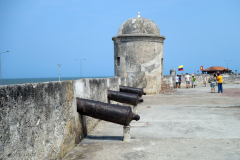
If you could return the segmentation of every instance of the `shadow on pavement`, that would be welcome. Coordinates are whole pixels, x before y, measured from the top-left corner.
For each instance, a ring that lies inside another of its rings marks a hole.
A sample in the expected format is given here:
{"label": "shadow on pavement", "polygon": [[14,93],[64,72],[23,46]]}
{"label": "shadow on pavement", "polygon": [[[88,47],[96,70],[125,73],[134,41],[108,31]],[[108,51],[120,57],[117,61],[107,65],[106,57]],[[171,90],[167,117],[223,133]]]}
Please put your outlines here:
{"label": "shadow on pavement", "polygon": [[84,138],[86,139],[101,140],[117,140],[122,141],[123,140],[123,136],[96,136],[88,135]]}
{"label": "shadow on pavement", "polygon": [[[84,138],[86,139],[99,140],[115,140],[122,141],[123,140],[123,136],[98,136],[88,135]],[[136,139],[133,137],[131,137],[131,139]]]}

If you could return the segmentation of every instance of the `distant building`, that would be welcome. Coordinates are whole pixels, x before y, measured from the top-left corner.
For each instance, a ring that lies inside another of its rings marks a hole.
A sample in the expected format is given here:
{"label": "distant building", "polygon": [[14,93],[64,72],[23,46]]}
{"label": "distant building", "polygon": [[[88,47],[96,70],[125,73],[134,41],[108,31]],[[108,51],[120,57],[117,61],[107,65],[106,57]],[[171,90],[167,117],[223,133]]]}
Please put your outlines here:
{"label": "distant building", "polygon": [[202,74],[205,74],[203,73],[207,74],[222,73],[231,73],[232,71],[232,70],[222,67],[213,66],[211,67],[210,67],[204,70],[202,70]]}
{"label": "distant building", "polygon": [[163,77],[163,42],[165,39],[165,37],[161,35],[158,27],[156,23],[149,19],[141,17],[140,16],[133,18],[129,19],[123,23],[119,29],[117,36],[113,37],[112,39],[114,42],[114,60],[115,76],[124,77],[129,77],[129,86],[139,88],[143,88],[147,94],[156,94],[160,93],[161,89],[161,80]]}

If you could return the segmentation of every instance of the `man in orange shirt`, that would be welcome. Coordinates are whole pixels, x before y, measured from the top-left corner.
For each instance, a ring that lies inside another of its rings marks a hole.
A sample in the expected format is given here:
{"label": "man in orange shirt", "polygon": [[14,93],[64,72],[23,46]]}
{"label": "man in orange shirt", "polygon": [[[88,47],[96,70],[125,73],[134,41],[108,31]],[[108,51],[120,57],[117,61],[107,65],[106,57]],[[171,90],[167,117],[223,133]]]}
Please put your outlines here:
{"label": "man in orange shirt", "polygon": [[222,77],[219,72],[218,74],[217,72],[218,77],[217,75],[218,87],[218,93],[222,92],[221,93],[223,92],[222,85]]}

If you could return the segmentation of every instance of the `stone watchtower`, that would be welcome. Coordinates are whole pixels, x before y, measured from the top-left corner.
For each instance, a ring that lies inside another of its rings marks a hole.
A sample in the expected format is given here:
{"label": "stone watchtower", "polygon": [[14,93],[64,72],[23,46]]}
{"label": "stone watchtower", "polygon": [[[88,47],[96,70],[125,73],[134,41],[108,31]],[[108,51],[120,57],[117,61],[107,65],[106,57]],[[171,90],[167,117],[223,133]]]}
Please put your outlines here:
{"label": "stone watchtower", "polygon": [[170,75],[173,76],[175,76],[176,75],[176,71],[173,67],[170,71]]}
{"label": "stone watchtower", "polygon": [[114,60],[115,76],[125,77],[129,77],[129,86],[134,87],[143,88],[147,94],[155,94],[160,93],[161,87],[161,78],[163,78],[163,42],[165,39],[165,37],[160,35],[159,27],[151,20],[146,18],[141,18],[138,12],[138,17],[129,19],[123,23],[119,29],[117,36],[113,37],[112,39],[114,42]]}

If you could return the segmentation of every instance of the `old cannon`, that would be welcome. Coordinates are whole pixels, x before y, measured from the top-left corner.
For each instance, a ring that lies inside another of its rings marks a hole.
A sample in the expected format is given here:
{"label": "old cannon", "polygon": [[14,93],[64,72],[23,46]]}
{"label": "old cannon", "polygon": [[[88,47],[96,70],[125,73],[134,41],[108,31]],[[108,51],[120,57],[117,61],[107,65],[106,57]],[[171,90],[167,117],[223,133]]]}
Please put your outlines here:
{"label": "old cannon", "polygon": [[142,97],[142,95],[146,95],[146,93],[142,91],[144,90],[141,88],[137,88],[125,86],[120,86],[122,85],[119,86],[120,92],[132,93],[137,94],[140,96],[138,97]]}
{"label": "old cannon", "polygon": [[140,99],[138,95],[138,94],[129,93],[116,91],[108,90],[108,99],[111,100],[116,101],[122,103],[124,103],[132,105],[137,106],[137,105],[139,102],[143,102],[143,99]]}
{"label": "old cannon", "polygon": [[85,115],[102,120],[103,120],[119,124],[126,126],[128,126],[131,121],[134,120],[138,121],[140,118],[140,116],[138,115],[133,114],[130,106],[123,106],[96,101],[79,98],[76,98],[77,104],[77,110],[80,114]]}

